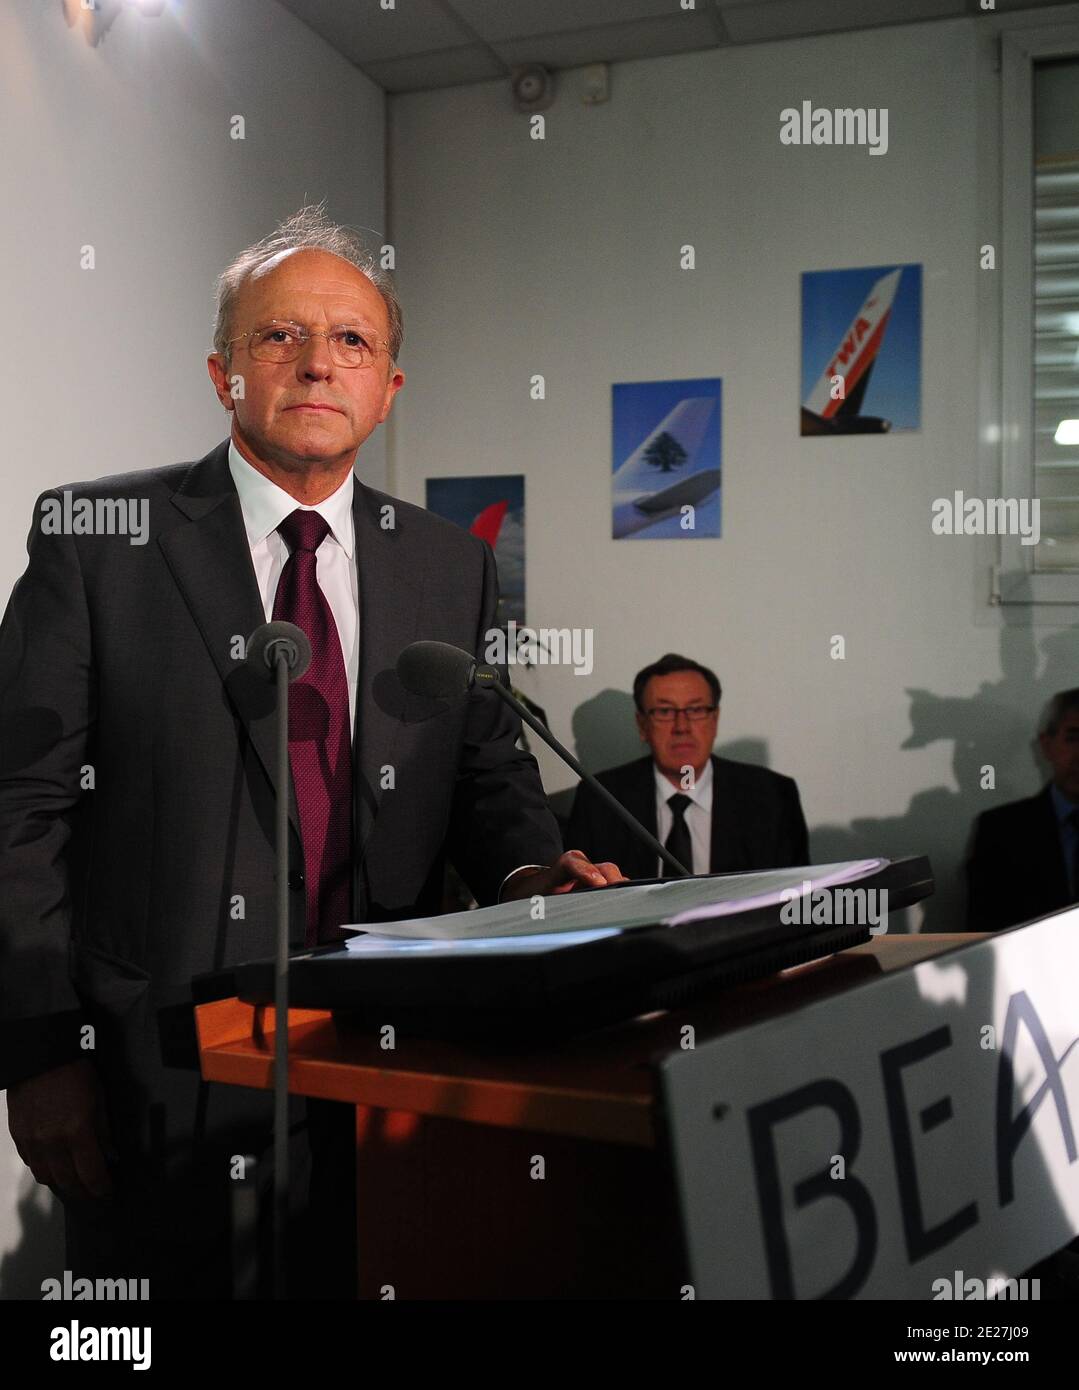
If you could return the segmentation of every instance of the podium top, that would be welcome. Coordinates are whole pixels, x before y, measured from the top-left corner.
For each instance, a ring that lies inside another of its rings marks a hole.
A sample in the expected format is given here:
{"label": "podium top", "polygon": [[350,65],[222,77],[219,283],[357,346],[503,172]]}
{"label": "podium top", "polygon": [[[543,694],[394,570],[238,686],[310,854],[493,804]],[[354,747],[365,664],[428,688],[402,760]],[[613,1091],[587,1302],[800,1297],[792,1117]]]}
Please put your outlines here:
{"label": "podium top", "polygon": [[[511,1048],[398,1035],[393,1051],[383,1049],[378,1031],[362,1030],[324,1010],[289,1011],[289,1080],[292,1093],[369,1106],[645,1147],[655,1146],[656,1068],[664,1056],[681,1048],[682,1028],[691,1023],[698,1043],[793,1011],[815,1001],[853,989],[880,976],[977,942],[985,933],[879,936],[864,944],[760,980],[703,994],[684,1007],[645,1015],[582,1036],[540,1046]],[[195,1008],[202,1073],[206,1080],[270,1089],[273,1069],[273,1008],[230,998]]]}
{"label": "podium top", "polygon": [[[485,934],[441,941],[377,935],[392,924],[377,923],[356,942],[309,949],[289,959],[288,1003],[350,1016],[373,1033],[391,1024],[399,1035],[523,1046],[586,1033],[648,1013],[677,1007],[703,991],[773,975],[786,968],[843,951],[887,931],[887,914],[927,897],[934,887],[928,858],[917,856],[893,861],[863,861],[826,868],[842,872],[838,883],[815,892],[805,869],[628,886],[578,894],[543,899],[545,921],[528,920],[524,935],[487,936],[483,924],[497,908],[462,915]],[[276,962],[264,960],[239,963],[211,998],[234,995],[254,1005],[275,999]],[[602,925],[586,914],[598,911],[607,922],[624,918],[625,926]],[[530,904],[510,903],[507,909],[528,912]],[[564,930],[546,930],[555,916]]]}

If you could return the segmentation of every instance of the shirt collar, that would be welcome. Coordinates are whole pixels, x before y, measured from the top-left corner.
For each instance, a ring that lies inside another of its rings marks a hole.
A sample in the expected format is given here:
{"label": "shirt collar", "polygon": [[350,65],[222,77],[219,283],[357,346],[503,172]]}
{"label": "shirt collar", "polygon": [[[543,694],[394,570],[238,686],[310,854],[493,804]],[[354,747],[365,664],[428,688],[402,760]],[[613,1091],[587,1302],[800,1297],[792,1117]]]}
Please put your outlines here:
{"label": "shirt collar", "polygon": [[1066,821],[1079,809],[1079,805],[1068,800],[1053,781],[1050,785],[1051,799],[1058,822]]}
{"label": "shirt collar", "polygon": [[234,440],[230,439],[228,457],[229,467],[240,501],[249,546],[253,547],[273,533],[284,519],[298,508],[317,511],[327,522],[335,539],[351,560],[354,547],[354,525],[352,509],[354,489],[354,475],[351,468],[338,490],[312,508],[304,508],[288,493],[252,466],[239,451]]}
{"label": "shirt collar", "polygon": [[[682,794],[687,796],[706,811],[710,811],[712,802],[713,764],[710,757],[694,788],[685,790]],[[682,790],[673,785],[661,771],[653,759],[653,765],[656,793],[665,804],[670,797]]]}

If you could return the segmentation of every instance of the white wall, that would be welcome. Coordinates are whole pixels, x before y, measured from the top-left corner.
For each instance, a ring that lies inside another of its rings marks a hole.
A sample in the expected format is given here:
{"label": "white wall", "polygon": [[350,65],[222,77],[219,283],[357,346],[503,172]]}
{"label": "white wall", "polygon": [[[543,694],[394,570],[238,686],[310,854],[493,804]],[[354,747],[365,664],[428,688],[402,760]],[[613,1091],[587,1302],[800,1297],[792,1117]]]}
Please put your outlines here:
{"label": "white wall", "polygon": [[[212,337],[212,283],[229,258],[304,202],[325,197],[331,217],[383,232],[384,103],[381,91],[282,7],[264,0],[186,0],[180,10],[152,20],[124,11],[96,49],[65,25],[59,3],[24,5],[8,0],[0,7],[0,42],[4,71],[0,102],[7,213],[0,227],[0,251],[11,274],[5,283],[5,310],[19,337],[23,371],[6,383],[18,402],[6,412],[8,429],[0,476],[4,503],[0,591],[4,596],[25,562],[24,546],[33,502],[42,486],[199,457],[228,433],[226,416],[213,393],[204,362]],[[360,472],[377,482],[385,478],[380,435],[361,452]],[[96,248],[96,270],[80,270],[79,253],[85,243]],[[245,117],[246,139],[230,139],[230,119]]]}
{"label": "white wall", "polygon": [[[153,20],[123,12],[96,50],[64,24],[58,0],[32,4],[0,3],[0,152],[7,194],[0,232],[9,359],[4,375],[4,449],[0,461],[0,594],[5,598],[25,563],[25,542],[35,498],[44,486],[199,457],[228,433],[226,420],[204,368],[211,337],[213,279],[230,257],[303,203],[326,197],[330,216],[383,234],[384,117],[382,92],[283,8],[266,0],[187,0],[176,12]],[[13,1152],[0,1097],[0,1296],[36,1296],[43,1274],[63,1268],[58,1219]],[[362,451],[357,471],[379,486],[386,478],[380,433]],[[96,270],[79,269],[80,247],[95,246]],[[229,139],[230,118],[245,116],[246,140]]]}
{"label": "white wall", "polygon": [[[390,438],[391,483],[405,498],[422,502],[428,475],[525,473],[528,620],[533,626],[594,625],[598,658],[590,678],[547,667],[520,682],[547,708],[554,731],[594,768],[637,755],[628,693],[635,670],[671,649],[713,664],[725,685],[719,747],[798,778],[817,862],[865,854],[931,853],[939,892],[910,925],[941,931],[958,926],[963,904],[960,867],[972,817],[988,806],[1037,789],[1041,775],[1031,752],[1036,710],[1050,690],[1079,683],[1074,611],[1059,611],[1040,626],[987,604],[993,541],[930,534],[931,501],[955,490],[988,495],[976,426],[979,382],[978,247],[996,236],[978,205],[979,102],[993,89],[991,32],[974,19],[615,64],[608,105],[584,106],[580,72],[566,73],[546,118],[546,140],[534,142],[501,81],[390,100],[390,220],[408,329],[407,375]],[[922,430],[833,441],[798,438],[800,272],[903,262],[925,265]],[[613,542],[610,538],[610,384],[615,381],[723,377],[723,536],[717,542]],[[817,106],[879,106],[890,110],[890,151],[781,145],[779,112],[808,98]],[[549,790],[569,786],[573,776],[544,751],[541,761]],[[547,400],[529,401],[531,374],[546,374]],[[682,244],[696,246],[697,270],[678,269]],[[981,765],[996,766],[997,790],[980,790]],[[846,637],[846,661],[829,659],[832,634]],[[993,153],[993,125],[987,119],[980,140]]]}

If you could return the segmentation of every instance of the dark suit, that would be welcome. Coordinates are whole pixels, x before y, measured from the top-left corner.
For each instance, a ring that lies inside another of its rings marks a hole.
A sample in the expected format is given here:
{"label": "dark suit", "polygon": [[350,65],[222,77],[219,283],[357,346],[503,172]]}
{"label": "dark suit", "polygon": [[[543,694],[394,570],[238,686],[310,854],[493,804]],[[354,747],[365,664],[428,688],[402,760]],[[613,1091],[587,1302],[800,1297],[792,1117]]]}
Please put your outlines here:
{"label": "dark suit", "polygon": [[[712,756],[713,796],[711,823],[711,872],[743,872],[801,865],[809,862],[808,834],[796,784],[792,779],[760,767]],[[589,786],[583,782],[577,790],[566,834],[566,848],[581,850],[594,860],[614,861],[629,878],[655,877],[658,860],[606,806]],[[597,779],[621,801],[654,836],[657,832],[653,757],[648,756],[597,774]]]}
{"label": "dark suit", "polygon": [[1049,783],[1037,795],[981,813],[976,822],[971,854],[967,866],[968,898],[967,929],[975,931],[1000,930],[1055,912],[1075,901],[1069,891],[1068,878]]}
{"label": "dark suit", "polygon": [[[148,500],[149,543],[133,546],[124,535],[43,535],[40,498],[28,542],[29,567],[14,589],[0,632],[0,1080],[4,1087],[79,1055],[91,1057],[106,1087],[131,1231],[152,1229],[162,1248],[184,1246],[208,1220],[220,1231],[228,1189],[227,1157],[266,1146],[270,1095],[200,1082],[190,1009],[192,977],[274,952],[274,690],[243,667],[235,645],[265,621],[225,441],[199,461],[68,486],[77,498]],[[353,919],[369,922],[437,910],[447,852],[481,904],[494,902],[503,876],[522,863],[553,861],[562,848],[533,757],[516,748],[519,720],[482,690],[441,702],[406,693],[392,669],[399,651],[415,639],[437,639],[476,651],[495,620],[497,579],[489,546],[432,514],[369,488],[356,480],[353,506],[360,603],[360,664],[354,735]],[[289,779],[291,940],[304,941],[303,852]],[[81,1024],[95,1028],[93,1051],[80,1051]],[[89,765],[94,789],[81,790]]]}

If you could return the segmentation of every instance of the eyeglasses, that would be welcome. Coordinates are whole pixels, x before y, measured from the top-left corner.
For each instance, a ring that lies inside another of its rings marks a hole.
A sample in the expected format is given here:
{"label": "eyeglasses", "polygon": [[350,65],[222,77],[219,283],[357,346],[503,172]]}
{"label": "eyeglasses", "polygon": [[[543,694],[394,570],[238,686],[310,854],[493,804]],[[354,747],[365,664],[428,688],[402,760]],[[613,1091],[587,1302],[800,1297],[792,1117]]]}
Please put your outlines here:
{"label": "eyeglasses", "polygon": [[367,329],[353,325],[343,324],[332,328],[327,332],[313,332],[301,324],[273,319],[265,326],[229,340],[228,346],[243,339],[248,339],[248,350],[254,360],[271,363],[284,363],[294,360],[312,337],[320,336],[326,338],[331,358],[339,366],[352,368],[372,366],[379,352],[389,349],[389,344],[372,336]]}
{"label": "eyeglasses", "polygon": [[693,705],[683,708],[670,706],[654,707],[644,710],[645,715],[656,722],[672,722],[678,714],[685,714],[688,720],[696,722],[704,719],[715,712],[718,706],[714,705]]}

